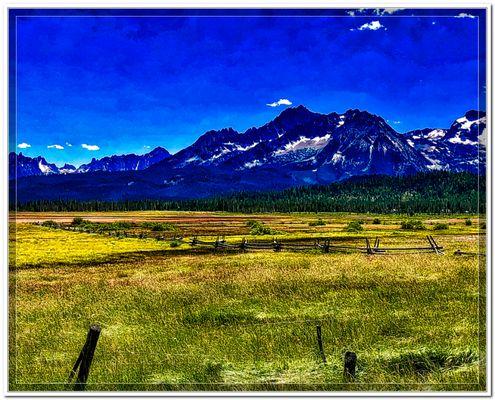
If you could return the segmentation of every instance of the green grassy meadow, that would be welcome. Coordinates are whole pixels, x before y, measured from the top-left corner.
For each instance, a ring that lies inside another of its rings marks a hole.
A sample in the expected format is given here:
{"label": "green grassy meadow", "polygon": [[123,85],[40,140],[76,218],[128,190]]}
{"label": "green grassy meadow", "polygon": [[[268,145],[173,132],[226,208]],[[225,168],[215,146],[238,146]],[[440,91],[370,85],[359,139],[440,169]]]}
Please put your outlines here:
{"label": "green grassy meadow", "polygon": [[[86,390],[321,390],[328,391],[367,390],[482,391],[486,389],[485,318],[485,257],[474,254],[455,256],[456,249],[471,253],[485,253],[484,221],[473,215],[430,215],[412,216],[332,214],[295,214],[241,215],[222,213],[178,212],[27,213],[11,214],[9,268],[10,309],[9,384],[11,391],[48,390],[73,390],[66,380],[85,340],[89,324],[100,324],[102,329]],[[361,245],[366,237],[380,237],[383,246],[423,246],[429,233],[444,247],[446,253],[382,254],[265,251],[239,252],[207,251],[184,244],[172,245],[173,237],[181,234],[186,242],[195,235],[211,240],[223,235],[228,242],[299,239],[344,237]],[[68,226],[75,216],[99,224],[132,220],[133,225],[120,230],[112,226],[99,233],[65,230],[34,224],[49,220]],[[356,379],[350,382],[343,377],[343,353],[354,350],[358,358]],[[257,220],[274,231],[274,235],[253,235],[248,221]],[[321,325],[327,364],[323,364],[316,341],[316,325]],[[403,230],[400,222],[407,220],[421,220],[424,230]],[[359,220],[362,231],[347,231],[348,223]],[[165,223],[174,229],[156,230],[148,222]],[[119,231],[143,237],[123,237]]]}

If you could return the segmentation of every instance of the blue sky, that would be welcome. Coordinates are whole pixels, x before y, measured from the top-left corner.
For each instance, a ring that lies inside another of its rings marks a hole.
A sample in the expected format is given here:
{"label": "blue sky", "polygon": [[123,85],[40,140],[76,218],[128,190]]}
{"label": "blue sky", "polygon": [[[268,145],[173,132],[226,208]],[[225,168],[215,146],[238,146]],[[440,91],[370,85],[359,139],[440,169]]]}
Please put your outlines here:
{"label": "blue sky", "polygon": [[425,127],[447,127],[468,109],[485,109],[483,79],[478,82],[478,68],[483,76],[485,66],[484,39],[477,31],[484,32],[484,10],[439,10],[403,10],[249,11],[245,12],[211,11],[144,11],[120,11],[109,17],[108,11],[11,11],[11,46],[17,36],[16,47],[11,51],[10,90],[18,89],[11,95],[10,148],[31,156],[41,155],[58,164],[69,162],[76,165],[111,154],[144,153],[159,145],[175,152],[190,144],[206,130],[232,127],[240,131],[267,123],[289,105],[284,104],[274,107],[266,105],[286,98],[294,105],[303,104],[317,113],[342,112],[350,108],[364,109],[384,117],[399,132]]}

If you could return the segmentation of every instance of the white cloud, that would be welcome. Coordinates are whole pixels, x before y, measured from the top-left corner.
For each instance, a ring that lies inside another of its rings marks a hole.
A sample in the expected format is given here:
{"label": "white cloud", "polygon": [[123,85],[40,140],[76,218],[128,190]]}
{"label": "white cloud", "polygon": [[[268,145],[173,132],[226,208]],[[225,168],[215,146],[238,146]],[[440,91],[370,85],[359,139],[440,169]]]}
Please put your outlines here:
{"label": "white cloud", "polygon": [[71,143],[65,142],[66,146],[71,147],[72,147],[72,144]]}
{"label": "white cloud", "polygon": [[357,29],[361,31],[364,30],[377,30],[382,29],[386,30],[387,28],[383,26],[380,22],[381,21],[371,21],[373,22],[363,24],[358,28]]}
{"label": "white cloud", "polygon": [[86,149],[90,151],[96,151],[100,149],[100,147],[96,145],[94,145],[82,144],[81,147]]}
{"label": "white cloud", "polygon": [[399,11],[405,10],[405,8],[378,8],[374,9],[368,8],[359,8],[361,9],[350,10],[346,11],[347,14],[351,16],[362,15],[375,15],[382,16],[387,14],[390,15],[395,13]]}
{"label": "white cloud", "polygon": [[64,147],[58,144],[54,144],[52,145],[48,145],[47,147],[48,149],[53,148],[57,149],[58,150],[63,150],[64,148]]}
{"label": "white cloud", "polygon": [[23,149],[29,148],[32,146],[29,144],[24,142],[17,145],[19,146],[16,147]]}
{"label": "white cloud", "polygon": [[454,17],[457,18],[473,18],[474,20],[475,16],[470,14],[465,13],[461,13]]}
{"label": "white cloud", "polygon": [[148,145],[144,145],[143,148],[148,149],[150,149],[150,146]]}
{"label": "white cloud", "polygon": [[267,106],[272,107],[276,107],[282,105],[292,105],[292,102],[290,100],[286,99],[280,99],[277,101],[272,103],[268,103]]}
{"label": "white cloud", "polygon": [[382,9],[375,9],[374,12],[377,15],[383,15],[388,14],[390,15],[395,13],[399,11],[405,10],[405,8],[384,8]]}

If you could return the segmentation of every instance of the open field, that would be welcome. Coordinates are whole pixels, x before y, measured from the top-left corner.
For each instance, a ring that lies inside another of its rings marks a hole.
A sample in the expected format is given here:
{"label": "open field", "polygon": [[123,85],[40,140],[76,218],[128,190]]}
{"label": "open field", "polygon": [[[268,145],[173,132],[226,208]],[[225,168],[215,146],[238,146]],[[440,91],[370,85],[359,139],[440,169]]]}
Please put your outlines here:
{"label": "open field", "polygon": [[[412,216],[329,214],[303,214],[239,215],[220,213],[170,212],[132,212],[126,213],[19,213],[10,226],[10,390],[72,390],[65,383],[91,323],[101,324],[102,331],[89,377],[88,390],[450,390],[483,390],[485,386],[485,257],[476,255],[454,256],[456,249],[471,253],[484,253],[485,234],[476,215],[437,216],[433,215]],[[225,235],[227,241],[256,240],[345,237],[359,242],[377,236],[390,246],[411,246],[425,242],[425,234],[432,234],[445,251],[445,255],[423,254],[368,255],[357,253],[286,252],[260,251],[244,253],[204,251],[183,243],[172,247],[173,237],[180,235],[186,240],[197,235],[209,240]],[[34,225],[50,219],[67,227],[75,216],[97,223],[134,222],[129,228],[111,224],[98,234]],[[342,356],[347,349],[358,355],[357,379],[349,384],[342,376]],[[247,221],[261,221],[277,234],[253,236]],[[316,327],[321,324],[327,364],[322,363],[316,340]],[[401,220],[422,220],[425,230],[403,230]],[[349,222],[361,220],[363,231],[349,232],[346,228]],[[155,230],[146,222],[167,223],[165,231]],[[447,229],[433,230],[439,224],[447,224]],[[121,236],[124,231],[129,235],[139,234],[142,238]],[[314,225],[320,218],[325,225]]]}

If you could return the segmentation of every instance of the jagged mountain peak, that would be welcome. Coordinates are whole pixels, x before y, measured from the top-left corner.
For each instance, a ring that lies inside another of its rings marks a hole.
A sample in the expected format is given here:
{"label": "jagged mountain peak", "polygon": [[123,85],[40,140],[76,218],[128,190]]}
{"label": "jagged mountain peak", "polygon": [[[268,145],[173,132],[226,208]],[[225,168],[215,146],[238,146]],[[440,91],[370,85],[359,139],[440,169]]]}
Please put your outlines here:
{"label": "jagged mountain peak", "polygon": [[159,146],[155,148],[148,153],[150,155],[162,154],[166,154],[170,155],[170,152],[163,147]]}
{"label": "jagged mountain peak", "polygon": [[322,114],[310,111],[309,109],[302,105],[287,108],[278,115],[272,122],[275,123],[286,125],[302,124],[306,122],[310,119],[313,119],[317,116],[321,116]]}
{"label": "jagged mountain peak", "polygon": [[480,119],[486,117],[486,113],[482,111],[470,110],[466,112],[464,116],[470,121],[472,121]]}

